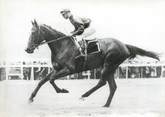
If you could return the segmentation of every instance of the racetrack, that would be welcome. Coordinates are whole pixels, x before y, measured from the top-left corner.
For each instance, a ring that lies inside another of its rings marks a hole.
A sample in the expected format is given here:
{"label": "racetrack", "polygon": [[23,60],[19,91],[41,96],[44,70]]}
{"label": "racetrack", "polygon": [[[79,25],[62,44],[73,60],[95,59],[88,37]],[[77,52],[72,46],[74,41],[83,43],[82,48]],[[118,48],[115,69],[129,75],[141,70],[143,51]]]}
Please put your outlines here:
{"label": "racetrack", "polygon": [[108,85],[100,89],[87,98],[83,101],[79,99],[82,94],[86,92],[86,91],[97,83],[97,80],[61,80],[55,81],[59,87],[68,89],[71,92],[67,94],[57,94],[50,84],[46,83],[41,89],[35,99],[33,103],[28,104],[28,99],[33,89],[37,85],[38,81],[4,81],[0,82],[0,117],[129,117],[165,117],[165,78],[160,78],[156,79],[150,78],[152,79],[131,79],[127,80],[117,79],[116,81],[118,87],[114,97],[110,108],[104,108],[102,107],[105,103],[109,94]]}

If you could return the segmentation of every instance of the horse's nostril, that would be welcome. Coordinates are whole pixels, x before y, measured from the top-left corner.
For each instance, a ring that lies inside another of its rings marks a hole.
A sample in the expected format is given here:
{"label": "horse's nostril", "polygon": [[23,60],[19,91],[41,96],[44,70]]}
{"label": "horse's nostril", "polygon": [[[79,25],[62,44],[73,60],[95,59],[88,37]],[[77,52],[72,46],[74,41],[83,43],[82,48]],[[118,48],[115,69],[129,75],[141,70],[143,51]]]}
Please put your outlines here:
{"label": "horse's nostril", "polygon": [[32,50],[28,48],[24,50],[28,53],[33,53],[33,50]]}
{"label": "horse's nostril", "polygon": [[24,50],[27,52],[30,50],[27,48]]}

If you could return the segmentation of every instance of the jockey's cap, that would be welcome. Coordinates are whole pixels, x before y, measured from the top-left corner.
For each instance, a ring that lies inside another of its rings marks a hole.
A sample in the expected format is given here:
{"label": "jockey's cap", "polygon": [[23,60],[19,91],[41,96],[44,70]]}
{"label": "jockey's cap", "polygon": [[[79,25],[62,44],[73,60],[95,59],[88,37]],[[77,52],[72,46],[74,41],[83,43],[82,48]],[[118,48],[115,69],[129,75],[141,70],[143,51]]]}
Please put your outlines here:
{"label": "jockey's cap", "polygon": [[71,12],[69,9],[64,9],[59,13],[64,14]]}

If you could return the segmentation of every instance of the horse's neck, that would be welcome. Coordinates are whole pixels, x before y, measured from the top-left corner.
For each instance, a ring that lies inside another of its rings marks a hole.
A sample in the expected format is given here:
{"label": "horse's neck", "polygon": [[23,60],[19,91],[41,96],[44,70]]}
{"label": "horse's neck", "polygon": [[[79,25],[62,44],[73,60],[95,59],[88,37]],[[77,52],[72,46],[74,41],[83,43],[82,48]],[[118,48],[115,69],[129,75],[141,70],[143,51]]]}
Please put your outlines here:
{"label": "horse's neck", "polygon": [[[51,51],[51,53],[55,55],[59,53],[60,50],[61,52],[61,48],[63,44],[63,41],[61,39],[60,41],[56,41],[49,43],[48,44],[49,47]],[[56,40],[56,39],[52,38],[47,41],[55,40]],[[61,37],[57,37],[57,39],[60,38]]]}
{"label": "horse's neck", "polygon": [[57,41],[56,41],[49,43],[48,44],[49,47],[51,51],[51,53],[54,59],[56,59],[56,62],[67,63],[73,61],[73,57],[74,59],[75,57],[78,53],[79,52],[78,49],[74,43],[71,37],[62,38],[63,39],[58,40],[57,39],[61,38],[61,37],[65,37],[67,35],[62,34],[62,33],[51,30],[52,31],[45,29],[46,30],[44,36],[45,40],[47,41],[56,40],[57,40]]}
{"label": "horse's neck", "polygon": [[[57,41],[50,43],[48,43],[49,49],[50,47],[51,53],[55,56],[56,56],[57,59],[67,58],[70,59],[66,56],[70,55],[74,56],[75,50],[77,49],[75,49],[76,47],[72,39],[68,37],[64,38],[63,38]],[[57,39],[62,37],[64,36],[57,36],[56,40]],[[52,39],[53,41],[53,38]]]}
{"label": "horse's neck", "polygon": [[[51,30],[47,27],[45,26],[41,26],[42,28],[41,29],[43,33],[43,36],[46,42],[50,42],[51,41],[56,40],[61,37],[64,37],[65,35],[56,31],[57,30]],[[61,47],[61,42],[59,41],[53,41],[55,42],[48,43],[48,45],[52,53],[55,54],[58,52],[60,45]]]}
{"label": "horse's neck", "polygon": [[63,66],[67,66],[69,69],[73,69],[72,67],[74,66],[72,66],[74,63],[75,57],[77,54],[77,52],[78,48],[76,51],[76,47],[72,40],[69,38],[65,39],[62,39],[51,44],[49,44],[49,46],[51,49],[51,53],[53,57],[52,62],[56,62]]}

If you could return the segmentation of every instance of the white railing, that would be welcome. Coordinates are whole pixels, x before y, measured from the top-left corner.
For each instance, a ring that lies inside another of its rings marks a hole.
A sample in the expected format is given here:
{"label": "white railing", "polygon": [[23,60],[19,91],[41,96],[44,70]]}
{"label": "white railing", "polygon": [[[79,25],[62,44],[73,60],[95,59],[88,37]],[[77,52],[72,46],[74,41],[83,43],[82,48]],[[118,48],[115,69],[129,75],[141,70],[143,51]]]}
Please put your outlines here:
{"label": "white railing", "polygon": [[[21,80],[22,78],[23,80],[24,74],[23,76],[24,70],[24,68],[31,68],[30,71],[31,69],[30,74],[31,72],[30,77],[31,81],[32,80],[36,79],[34,77],[34,68],[46,68],[44,67],[48,68],[48,74],[50,71],[52,66],[49,64],[36,64],[38,65],[33,64],[29,65],[25,64],[22,63],[24,62],[19,62],[22,64],[16,64],[18,65],[12,64],[10,64],[0,65],[0,68],[4,68],[6,73],[5,72],[5,76],[4,76],[7,81],[8,79],[9,81],[10,77],[15,76],[19,76]],[[149,64],[145,63],[141,64],[143,63],[139,64],[130,64],[126,63],[128,64],[122,64],[121,67],[125,67],[126,71],[125,73],[126,73],[125,77],[128,78],[128,71],[129,67],[144,67],[148,66],[149,67],[153,66],[157,67],[157,66],[161,67],[161,77],[164,77],[163,74],[165,71],[165,64],[159,63],[151,63]],[[87,79],[91,79],[90,78],[91,73],[88,71],[86,72],[85,72],[82,74],[87,76]],[[19,70],[16,72],[12,71],[12,68],[17,69],[15,70]],[[119,71],[117,73],[118,75],[117,76],[119,77]],[[71,78],[68,75],[67,79]],[[1,73],[0,75],[2,75]]]}

